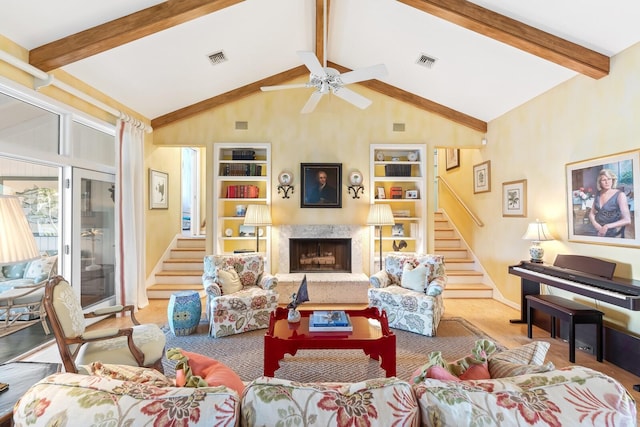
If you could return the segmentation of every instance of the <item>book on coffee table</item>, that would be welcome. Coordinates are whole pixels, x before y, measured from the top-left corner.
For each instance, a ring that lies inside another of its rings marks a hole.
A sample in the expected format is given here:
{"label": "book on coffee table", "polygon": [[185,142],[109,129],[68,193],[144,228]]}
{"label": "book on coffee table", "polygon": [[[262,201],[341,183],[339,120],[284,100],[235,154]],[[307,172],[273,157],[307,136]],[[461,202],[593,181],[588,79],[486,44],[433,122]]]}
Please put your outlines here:
{"label": "book on coffee table", "polygon": [[349,316],[345,311],[314,311],[310,317],[309,326],[309,331],[314,332],[333,332],[331,331],[339,332],[352,331],[353,329]]}

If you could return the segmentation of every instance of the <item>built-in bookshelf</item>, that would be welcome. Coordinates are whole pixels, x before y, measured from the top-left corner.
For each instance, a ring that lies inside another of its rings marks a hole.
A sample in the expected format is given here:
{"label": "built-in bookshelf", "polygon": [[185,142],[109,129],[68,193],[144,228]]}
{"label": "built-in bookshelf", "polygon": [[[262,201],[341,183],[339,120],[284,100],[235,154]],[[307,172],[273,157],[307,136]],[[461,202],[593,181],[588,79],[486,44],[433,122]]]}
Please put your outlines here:
{"label": "built-in bookshelf", "polygon": [[424,252],[426,247],[426,146],[422,144],[371,144],[370,149],[370,201],[375,204],[382,203],[389,204],[394,214],[395,226],[382,226],[382,236],[378,235],[377,227],[371,227],[370,270],[373,274],[380,270],[379,259],[380,238],[382,241],[382,255],[399,249],[402,252]]}
{"label": "built-in bookshelf", "polygon": [[213,218],[215,218],[213,231],[214,241],[214,253],[219,254],[227,254],[238,252],[256,250],[256,240],[259,244],[259,251],[265,254],[265,259],[270,261],[270,250],[271,232],[270,227],[259,227],[257,240],[254,226],[244,226],[244,214],[249,204],[262,204],[271,205],[271,147],[269,143],[216,143],[214,148]]}

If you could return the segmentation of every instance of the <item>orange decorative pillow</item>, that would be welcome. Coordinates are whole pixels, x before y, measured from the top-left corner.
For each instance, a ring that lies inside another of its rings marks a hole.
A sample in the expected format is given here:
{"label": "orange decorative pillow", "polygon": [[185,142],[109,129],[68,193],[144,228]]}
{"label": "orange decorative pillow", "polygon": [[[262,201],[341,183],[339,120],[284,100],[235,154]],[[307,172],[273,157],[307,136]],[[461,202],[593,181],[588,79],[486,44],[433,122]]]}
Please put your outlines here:
{"label": "orange decorative pillow", "polygon": [[245,386],[243,382],[237,374],[230,368],[224,364],[216,360],[200,354],[190,352],[177,348],[167,349],[167,358],[174,360],[180,360],[176,366],[176,380],[177,385],[197,386],[204,386],[197,381],[190,381],[191,377],[199,377],[205,382],[207,386],[225,386],[234,390],[241,396]]}

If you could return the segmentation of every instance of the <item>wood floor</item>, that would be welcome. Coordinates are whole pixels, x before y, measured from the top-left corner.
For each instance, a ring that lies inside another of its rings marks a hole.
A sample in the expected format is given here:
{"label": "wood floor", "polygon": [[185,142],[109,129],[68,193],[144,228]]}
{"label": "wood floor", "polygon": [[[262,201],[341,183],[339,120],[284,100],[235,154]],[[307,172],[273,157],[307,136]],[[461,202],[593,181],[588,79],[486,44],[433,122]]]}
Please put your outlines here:
{"label": "wood floor", "polygon": [[[526,324],[511,324],[508,320],[520,317],[520,312],[494,300],[486,299],[445,299],[445,317],[462,317],[486,333],[498,342],[510,349],[531,342],[527,337],[527,329]],[[640,402],[640,393],[633,390],[633,386],[640,383],[640,378],[606,361],[602,363],[597,362],[595,356],[576,349],[576,364],[588,367],[604,373],[620,381],[630,392],[634,399]],[[534,327],[533,336],[535,340],[545,341],[551,344],[547,359],[551,361],[558,367],[563,367],[571,364],[568,359],[569,350],[567,343],[559,339],[551,339],[547,331]],[[149,306],[137,312],[136,317],[143,323],[155,323],[161,326],[167,324],[167,310],[168,300],[150,300]],[[106,320],[97,325],[101,327],[122,325],[124,318]],[[326,308],[328,306],[316,305],[307,303],[302,307],[306,309]],[[339,308],[359,308],[363,306],[344,305]]]}

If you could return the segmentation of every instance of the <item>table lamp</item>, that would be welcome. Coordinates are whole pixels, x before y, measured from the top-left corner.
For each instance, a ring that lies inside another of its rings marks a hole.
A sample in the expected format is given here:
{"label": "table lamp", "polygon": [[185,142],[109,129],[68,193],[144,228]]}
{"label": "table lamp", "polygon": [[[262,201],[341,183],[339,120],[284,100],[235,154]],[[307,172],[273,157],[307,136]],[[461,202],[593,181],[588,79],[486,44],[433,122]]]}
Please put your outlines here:
{"label": "table lamp", "polygon": [[249,204],[247,208],[244,221],[244,225],[251,226],[255,226],[256,244],[256,252],[259,252],[259,226],[268,226],[272,225],[272,221],[268,205],[257,205]]}
{"label": "table lamp", "polygon": [[25,215],[21,203],[17,197],[0,195],[0,265],[5,264],[13,264],[38,258],[40,255],[36,242]]}
{"label": "table lamp", "polygon": [[367,221],[367,225],[373,225],[379,229],[379,237],[378,235],[379,242],[380,264],[380,269],[383,269],[382,242],[382,225],[394,225],[395,221],[393,215],[390,205],[386,204],[372,204],[371,203]]}
{"label": "table lamp", "polygon": [[536,263],[543,263],[544,250],[540,245],[540,241],[546,241],[553,240],[553,238],[547,227],[546,223],[536,220],[536,223],[530,223],[525,233],[521,238],[525,240],[531,240],[532,244],[529,249],[530,257],[531,257],[530,261]]}

